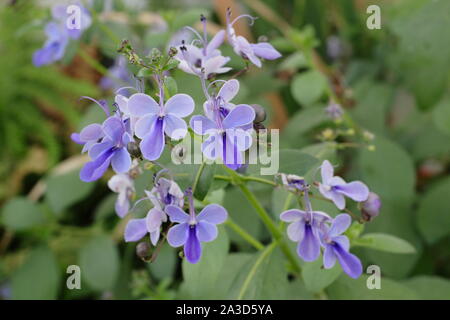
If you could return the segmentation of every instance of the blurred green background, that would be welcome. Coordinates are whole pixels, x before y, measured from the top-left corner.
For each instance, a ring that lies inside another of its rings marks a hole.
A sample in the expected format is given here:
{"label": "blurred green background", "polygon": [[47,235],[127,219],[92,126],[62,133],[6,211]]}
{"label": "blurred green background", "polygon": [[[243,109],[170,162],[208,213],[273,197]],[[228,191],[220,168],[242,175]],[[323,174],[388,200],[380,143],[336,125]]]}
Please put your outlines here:
{"label": "blurred green background", "polygon": [[[389,233],[409,241],[417,249],[413,254],[396,254],[360,247],[354,249],[366,267],[371,264],[380,265],[383,277],[381,290],[367,290],[366,276],[353,280],[337,272],[323,272],[319,262],[303,265],[304,280],[290,281],[276,250],[251,283],[245,299],[288,299],[450,299],[450,107],[449,84],[450,62],[450,0],[415,0],[377,1],[356,0],[130,1],[91,1],[99,19],[79,40],[71,42],[62,61],[39,69],[32,65],[32,53],[44,43],[43,27],[48,20],[51,1],[2,1],[0,11],[0,299],[111,299],[236,298],[244,278],[259,255],[227,227],[222,227],[219,239],[205,246],[205,255],[197,267],[181,262],[176,251],[165,244],[154,263],[144,263],[135,254],[135,244],[124,244],[122,237],[124,224],[114,213],[115,196],[106,187],[107,177],[95,183],[82,183],[77,173],[85,160],[78,146],[71,142],[70,135],[88,123],[102,120],[101,109],[78,98],[83,95],[112,100],[113,92],[99,88],[102,72],[113,64],[119,45],[105,35],[103,23],[120,39],[129,39],[138,51],[144,53],[155,47],[165,50],[168,42],[186,25],[196,25],[201,12],[208,17],[214,31],[223,25],[224,10],[231,5],[234,14],[247,13],[260,17],[251,28],[242,23],[235,28],[254,40],[265,36],[284,55],[281,59],[265,63],[261,71],[254,67],[240,78],[241,92],[235,100],[241,103],[258,103],[265,107],[269,115],[266,126],[281,129],[280,147],[301,150],[322,159],[327,158],[340,165],[340,174],[349,179],[361,180],[382,197],[383,206],[379,217],[365,226],[367,232]],[[323,129],[334,126],[324,113],[332,91],[358,126],[375,135],[373,147],[337,148],[323,136]],[[207,196],[208,200],[224,204],[234,221],[266,244],[270,237],[239,191],[222,183],[214,183]],[[280,213],[286,194],[283,190],[251,186],[266,209],[275,217]],[[178,92],[190,93],[196,102],[196,111],[200,112],[203,101],[200,84],[191,76],[176,70],[172,76],[177,80]],[[82,271],[82,290],[68,290],[66,286],[66,267],[79,264]],[[367,7],[376,3],[381,9],[381,30],[371,30],[366,27]],[[232,57],[230,65],[239,71],[245,64],[225,45],[222,54]],[[337,209],[318,203],[314,206],[335,215]],[[150,183],[150,175],[144,175],[138,182],[142,189]]]}

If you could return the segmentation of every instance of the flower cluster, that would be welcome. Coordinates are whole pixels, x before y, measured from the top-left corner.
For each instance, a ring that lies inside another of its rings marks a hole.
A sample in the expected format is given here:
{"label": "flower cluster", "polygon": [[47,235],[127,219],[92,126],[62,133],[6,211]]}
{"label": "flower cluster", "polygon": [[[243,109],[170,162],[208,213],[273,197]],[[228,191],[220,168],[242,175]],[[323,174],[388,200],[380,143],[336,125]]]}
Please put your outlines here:
{"label": "flower cluster", "polygon": [[[79,9],[79,14],[69,15],[68,5],[54,5],[52,9],[52,21],[48,22],[45,28],[45,32],[47,39],[43,47],[35,52],[33,56],[33,64],[38,67],[49,64],[62,59],[70,39],[79,39],[83,31],[91,26],[91,17],[87,9],[80,4],[73,6]],[[79,21],[72,21],[75,19],[79,19]]]}
{"label": "flower cluster", "polygon": [[[298,242],[297,253],[304,261],[314,261],[320,256],[321,246],[323,250],[323,264],[326,269],[333,268],[337,259],[343,269],[351,278],[358,278],[362,272],[362,266],[360,260],[354,255],[349,252],[350,246],[349,239],[343,234],[349,227],[352,221],[350,215],[342,213],[333,218],[326,213],[313,210],[309,199],[310,187],[303,178],[293,175],[282,175],[283,184],[291,191],[297,191],[303,194],[305,210],[293,209],[285,211],[280,215],[280,220],[291,223],[287,229],[288,236],[293,242]],[[369,197],[369,190],[365,184],[359,181],[355,181],[347,183],[340,177],[334,175],[334,171],[330,162],[326,160],[321,165],[322,182],[318,184],[320,193],[327,199],[331,201],[342,211],[345,207],[345,197],[352,199],[376,211],[375,205],[369,204],[366,201],[372,201]]]}

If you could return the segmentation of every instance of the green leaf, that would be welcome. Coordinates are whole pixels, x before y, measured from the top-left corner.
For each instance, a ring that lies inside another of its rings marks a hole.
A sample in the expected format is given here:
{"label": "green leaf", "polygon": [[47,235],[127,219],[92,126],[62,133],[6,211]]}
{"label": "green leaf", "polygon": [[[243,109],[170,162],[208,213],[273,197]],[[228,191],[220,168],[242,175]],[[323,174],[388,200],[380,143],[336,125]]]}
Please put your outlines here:
{"label": "green leaf", "polygon": [[146,77],[151,77],[153,74],[154,73],[153,70],[144,67],[140,69],[139,70],[136,76],[139,77],[145,78]]}
{"label": "green leaf", "polygon": [[274,157],[279,157],[279,168],[278,172],[283,173],[289,174],[293,174],[301,176],[305,175],[308,171],[318,164],[318,159],[306,153],[297,150],[291,149],[283,149],[278,152],[278,155],[275,151]]}
{"label": "green leaf", "polygon": [[344,300],[415,300],[419,299],[418,294],[405,285],[384,277],[381,278],[381,289],[369,289],[367,285],[368,276],[364,275],[356,279],[349,278],[345,273],[339,279],[332,284],[327,290],[328,296],[329,299]]}
{"label": "green leaf", "polygon": [[178,90],[177,84],[174,78],[172,77],[165,77],[164,80],[165,90],[165,94],[167,97],[167,99],[171,97],[176,94],[177,94]]}
{"label": "green leaf", "polygon": [[292,82],[291,87],[291,92],[295,100],[300,104],[307,107],[319,100],[324,93],[327,87],[327,80],[319,71],[312,70],[300,74],[295,77]]}
{"label": "green leaf", "polygon": [[172,278],[176,269],[177,264],[177,260],[176,251],[166,243],[161,249],[158,254],[157,258],[154,262],[146,264],[153,276],[159,280],[166,278]]}
{"label": "green leaf", "polygon": [[337,262],[334,267],[330,269],[323,269],[322,259],[320,258],[313,262],[308,262],[303,264],[302,271],[302,277],[307,290],[314,293],[318,293],[333,283],[339,276],[343,272],[341,267]]}
{"label": "green leaf", "polygon": [[46,181],[47,185],[46,196],[46,200],[50,207],[56,215],[61,216],[61,215],[65,209],[88,196],[93,189],[95,185],[94,183],[87,183],[80,180],[78,170],[75,170],[68,173],[49,176]]}
{"label": "green leaf", "polygon": [[[415,172],[413,162],[407,153],[395,143],[382,138],[378,137],[374,140],[376,151],[362,150],[358,159],[358,166],[360,170],[359,179],[365,182],[371,190],[381,196],[382,206],[379,216],[366,226],[368,232],[381,233],[387,233],[402,238],[413,244],[420,253],[421,244],[415,230],[411,213],[414,198]],[[381,267],[384,273],[390,276],[405,277],[415,264],[419,254],[401,255],[371,250],[367,252],[367,256],[375,263]]]}
{"label": "green leaf", "polygon": [[34,203],[28,199],[24,197],[17,197],[8,201],[4,206],[2,212],[2,224],[8,228],[15,231],[20,231],[29,229],[37,225],[41,224],[44,220],[43,214],[38,205]]}
{"label": "green leaf", "polygon": [[450,233],[450,199],[449,195],[450,185],[450,177],[446,178],[431,187],[420,200],[419,207],[417,214],[417,222],[419,230],[427,242],[431,244],[435,243]]}
{"label": "green leaf", "polygon": [[194,188],[195,186],[194,195],[198,200],[203,200],[206,196],[211,186],[213,180],[216,167],[216,163],[209,164],[203,163],[199,168],[196,175],[193,186]]}
{"label": "green leaf", "polygon": [[415,291],[420,295],[420,299],[429,300],[450,300],[450,281],[447,279],[435,276],[417,276],[403,282],[403,284]]}
{"label": "green leaf", "polygon": [[79,263],[81,270],[82,279],[93,289],[99,291],[110,290],[113,288],[118,277],[119,269],[119,256],[118,251],[113,241],[107,236],[102,235],[91,239],[85,246],[81,248],[79,258]]}
{"label": "green leaf", "polygon": [[203,250],[201,260],[196,264],[190,264],[185,258],[182,264],[183,284],[183,291],[190,299],[202,299],[206,298],[213,299],[218,294],[215,289],[216,283],[221,276],[221,272],[229,250],[229,242],[227,234],[222,225],[219,229],[219,233],[218,238],[211,242],[202,244]]}
{"label": "green leaf", "polygon": [[359,238],[353,240],[352,244],[356,246],[361,246],[383,251],[402,254],[406,254],[415,253],[416,251],[415,249],[409,242],[395,236],[390,235],[381,233],[368,233]]}
{"label": "green leaf", "polygon": [[[263,231],[261,220],[259,218],[257,213],[252,205],[248,201],[240,190],[236,188],[226,190],[223,203],[228,213],[236,224],[244,228],[251,235],[257,239],[260,239]],[[238,244],[242,248],[249,248],[250,246],[243,238],[231,229],[229,231],[229,235],[232,242]]]}
{"label": "green leaf", "polygon": [[434,122],[437,128],[443,133],[450,135],[450,98],[446,98],[441,101],[433,110],[433,114],[432,114]]}
{"label": "green leaf", "polygon": [[52,251],[46,247],[39,247],[32,250],[21,266],[13,273],[11,280],[12,298],[18,300],[51,300],[57,298],[58,291],[61,275],[56,259]]}

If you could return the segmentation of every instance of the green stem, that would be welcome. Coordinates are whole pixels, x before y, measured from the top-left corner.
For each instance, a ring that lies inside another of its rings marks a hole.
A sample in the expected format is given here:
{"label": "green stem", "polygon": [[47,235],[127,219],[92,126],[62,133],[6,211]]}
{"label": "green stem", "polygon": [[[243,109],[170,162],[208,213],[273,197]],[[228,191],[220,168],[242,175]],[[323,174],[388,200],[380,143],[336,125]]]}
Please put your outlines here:
{"label": "green stem", "polygon": [[108,69],[104,67],[104,66],[87,54],[84,50],[80,49],[78,51],[78,55],[89,65],[97,71],[103,75],[108,76],[110,76],[109,73]]}
{"label": "green stem", "polygon": [[252,192],[248,189],[246,185],[242,183],[237,184],[247,199],[250,203],[255,209],[257,213],[272,235],[275,240],[279,242],[279,246],[283,253],[286,257],[291,263],[293,267],[296,272],[300,272],[300,268],[297,259],[292,254],[289,248],[283,240],[283,233],[279,230],[266,211],[261,205]]}
{"label": "green stem", "polygon": [[264,249],[264,245],[248,233],[238,225],[229,217],[228,217],[226,222],[224,223],[231,229],[238,234],[245,240],[254,247],[258,250],[260,250]]}
{"label": "green stem", "polygon": [[194,181],[192,187],[192,194],[195,194],[195,191],[199,182],[200,178],[206,164],[206,163],[207,162],[203,161],[198,170]]}
{"label": "green stem", "polygon": [[[276,182],[262,178],[257,177],[245,176],[235,173],[235,176],[239,178],[239,179],[247,182],[248,181],[258,182],[264,184],[266,184],[272,186],[278,186],[278,184]],[[214,175],[214,178],[218,180],[230,181],[231,183],[233,180],[233,178],[228,176],[220,175]]]}
{"label": "green stem", "polygon": [[265,248],[252,267],[249,273],[245,279],[238,296],[236,300],[242,300],[251,282],[251,281],[255,275],[258,268],[265,259],[265,258],[269,256],[275,247],[277,243],[278,242],[272,242],[269,246]]}

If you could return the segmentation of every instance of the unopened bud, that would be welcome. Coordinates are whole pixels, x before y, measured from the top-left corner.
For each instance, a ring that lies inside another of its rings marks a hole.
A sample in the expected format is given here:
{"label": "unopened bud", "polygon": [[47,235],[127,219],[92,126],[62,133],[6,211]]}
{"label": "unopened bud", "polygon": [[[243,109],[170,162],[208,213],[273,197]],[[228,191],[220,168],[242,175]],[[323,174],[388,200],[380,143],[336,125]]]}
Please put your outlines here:
{"label": "unopened bud", "polygon": [[381,200],[379,196],[376,193],[370,192],[367,200],[363,202],[360,204],[360,208],[362,213],[362,216],[365,221],[370,221],[374,218],[378,216],[380,211],[381,205]]}
{"label": "unopened bud", "polygon": [[261,105],[255,104],[251,104],[250,106],[254,109],[255,113],[255,116],[254,123],[260,123],[266,120],[267,115],[266,114],[265,110]]}
{"label": "unopened bud", "polygon": [[139,147],[137,143],[135,142],[129,142],[127,146],[127,150],[131,155],[132,157],[136,158],[140,158],[141,156],[141,152]]}
{"label": "unopened bud", "polygon": [[136,247],[136,255],[144,261],[149,261],[149,260],[151,257],[150,248],[151,250],[150,244],[146,241],[145,241],[138,243],[138,245]]}

